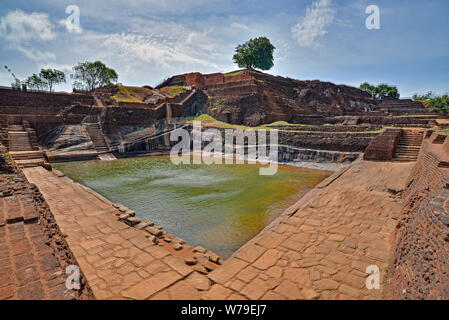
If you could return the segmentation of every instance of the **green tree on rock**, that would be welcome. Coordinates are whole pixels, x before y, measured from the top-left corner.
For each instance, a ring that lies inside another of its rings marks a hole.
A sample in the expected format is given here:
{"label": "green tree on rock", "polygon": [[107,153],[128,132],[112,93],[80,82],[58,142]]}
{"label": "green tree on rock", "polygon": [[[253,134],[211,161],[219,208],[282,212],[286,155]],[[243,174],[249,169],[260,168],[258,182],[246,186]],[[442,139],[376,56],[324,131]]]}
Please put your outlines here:
{"label": "green tree on rock", "polygon": [[376,87],[366,82],[360,85],[360,89],[369,93],[372,95],[375,94]]}
{"label": "green tree on rock", "polygon": [[80,62],[77,66],[73,67],[74,72],[71,76],[71,78],[75,79],[74,86],[75,88],[80,89],[93,90],[99,87],[107,85],[117,81],[118,80],[118,76],[115,70],[108,68],[105,64],[100,61],[91,62],[88,61],[81,63]]}
{"label": "green tree on rock", "polygon": [[47,85],[49,89],[50,93],[52,90],[54,85],[62,83],[65,83],[66,81],[65,73],[62,71],[55,69],[41,69],[39,76]]}
{"label": "green tree on rock", "polygon": [[396,86],[390,86],[387,84],[379,84],[376,89],[376,94],[379,98],[390,97],[395,99],[399,99],[400,95],[398,90]]}
{"label": "green tree on rock", "polygon": [[373,96],[380,99],[386,97],[390,97],[395,99],[399,99],[400,95],[398,90],[396,86],[391,86],[387,84],[384,83],[377,86],[374,86],[366,82],[360,85],[360,89],[369,93]]}
{"label": "green tree on rock", "polygon": [[274,65],[273,59],[273,54],[275,47],[271,43],[269,39],[265,37],[260,37],[251,39],[243,44],[238,45],[235,49],[235,53],[233,57],[233,61],[241,68],[267,70],[271,69]]}

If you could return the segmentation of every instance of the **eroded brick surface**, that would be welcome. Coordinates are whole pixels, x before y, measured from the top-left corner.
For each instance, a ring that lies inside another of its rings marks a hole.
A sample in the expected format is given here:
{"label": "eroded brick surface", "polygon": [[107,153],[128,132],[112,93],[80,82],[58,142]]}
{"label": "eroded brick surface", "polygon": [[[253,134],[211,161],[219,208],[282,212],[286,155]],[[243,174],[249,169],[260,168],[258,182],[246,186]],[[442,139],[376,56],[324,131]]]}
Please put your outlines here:
{"label": "eroded brick surface", "polygon": [[[26,224],[22,221],[0,227],[0,300],[5,299],[74,299],[75,295],[73,291],[66,288],[65,283],[65,277],[63,277],[63,271],[56,258],[51,251],[42,256],[38,250],[38,246],[45,241],[43,233],[36,233],[34,228],[40,226],[36,224]],[[62,281],[54,281],[54,277],[60,277]],[[49,272],[55,276],[49,277]]]}

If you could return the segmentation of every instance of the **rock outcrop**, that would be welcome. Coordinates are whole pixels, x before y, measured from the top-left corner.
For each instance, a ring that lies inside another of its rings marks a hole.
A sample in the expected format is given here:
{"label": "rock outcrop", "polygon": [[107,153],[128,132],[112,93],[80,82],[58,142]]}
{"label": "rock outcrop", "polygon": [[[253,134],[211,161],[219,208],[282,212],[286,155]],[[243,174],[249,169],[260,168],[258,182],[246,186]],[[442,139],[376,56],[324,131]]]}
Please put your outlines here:
{"label": "rock outcrop", "polygon": [[372,98],[368,93],[353,87],[315,80],[309,81],[296,80],[268,74],[252,70],[242,70],[227,74],[216,73],[210,74],[190,73],[171,77],[156,88],[175,86],[188,86],[204,90],[208,98],[208,113],[217,119],[235,124],[243,124],[253,126],[277,121],[300,122],[302,118],[314,115],[332,116],[367,112],[377,108],[378,101]]}

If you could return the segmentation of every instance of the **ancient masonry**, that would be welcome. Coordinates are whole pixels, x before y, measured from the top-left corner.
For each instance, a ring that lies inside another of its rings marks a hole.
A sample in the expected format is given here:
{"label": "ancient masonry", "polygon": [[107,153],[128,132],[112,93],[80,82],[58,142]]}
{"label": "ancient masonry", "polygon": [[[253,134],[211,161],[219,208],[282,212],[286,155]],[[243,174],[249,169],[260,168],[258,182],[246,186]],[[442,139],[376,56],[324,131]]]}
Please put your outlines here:
{"label": "ancient masonry", "polygon": [[0,179],[0,299],[84,299],[93,297],[83,275],[81,281],[81,290],[75,291],[67,289],[65,284],[66,278],[65,267],[76,263],[74,258],[47,205],[36,186],[29,183],[19,168],[15,166],[13,160],[5,154],[5,148],[1,145],[0,156],[1,175]]}
{"label": "ancient masonry", "polygon": [[[449,137],[430,128],[447,120],[428,111],[421,102],[385,99],[379,102],[355,88],[316,81],[301,81],[245,70],[231,74],[184,74],[170,78],[154,89],[148,87],[133,89],[138,98],[119,86],[104,87],[93,93],[51,94],[0,89],[0,299],[427,299],[449,299]],[[236,124],[258,125],[276,121],[289,121],[298,125],[278,123],[272,127],[279,129],[281,162],[308,161],[337,163],[346,165],[323,181],[225,261],[205,248],[191,246],[152,222],[140,220],[131,209],[110,201],[54,170],[49,162],[59,160],[103,158],[152,152],[156,154],[168,149],[167,136],[178,124],[172,119],[195,116],[207,111],[218,119]],[[81,269],[81,290],[69,290],[66,285],[66,267],[75,265]],[[382,286],[378,289],[369,289],[366,285],[368,266],[379,268]],[[124,101],[117,101],[111,97],[126,94]],[[176,96],[169,95],[180,88],[185,91]]]}

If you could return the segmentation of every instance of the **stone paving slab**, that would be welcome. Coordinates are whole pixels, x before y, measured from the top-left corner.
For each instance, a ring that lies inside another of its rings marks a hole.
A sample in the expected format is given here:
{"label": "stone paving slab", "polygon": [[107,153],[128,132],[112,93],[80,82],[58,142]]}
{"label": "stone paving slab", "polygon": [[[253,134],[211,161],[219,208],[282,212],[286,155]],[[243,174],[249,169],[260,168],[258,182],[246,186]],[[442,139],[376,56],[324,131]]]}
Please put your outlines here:
{"label": "stone paving slab", "polygon": [[98,299],[155,299],[167,297],[171,299],[184,299],[187,293],[193,298],[199,298],[201,290],[209,289],[209,281],[206,276],[195,272],[185,264],[183,260],[175,256],[169,251],[154,243],[146,237],[146,233],[117,220],[115,213],[117,209],[108,201],[69,179],[48,171],[40,167],[23,169],[24,173],[30,182],[36,184],[46,200],[62,232],[67,235],[66,240],[87,280],[94,295]]}
{"label": "stone paving slab", "polygon": [[48,299],[67,300],[76,298],[74,291],[67,289],[65,285],[65,274],[51,248],[47,245],[45,237],[41,227],[37,222],[37,215],[31,198],[21,195],[0,198],[0,220],[9,222],[0,226],[0,300],[10,299],[17,300],[35,300]]}
{"label": "stone paving slab", "polygon": [[215,283],[202,298],[207,299],[380,299],[384,296],[381,290],[368,290],[365,284],[367,276],[366,267],[370,265],[377,265],[381,272],[381,284],[385,277],[391,250],[391,241],[401,208],[400,198],[389,193],[389,189],[398,190],[404,187],[413,164],[362,161],[349,169],[324,187],[315,189],[312,200],[308,199],[304,207],[304,201],[298,201],[296,213],[294,207],[288,209],[292,215],[282,215],[281,220],[274,223],[236,252],[221,266],[207,276]]}
{"label": "stone paving slab", "polygon": [[97,299],[382,299],[382,290],[368,290],[365,286],[367,265],[377,265],[381,272],[381,283],[385,277],[391,250],[391,242],[401,207],[400,198],[388,191],[403,189],[413,164],[361,161],[321,188],[317,188],[292,207],[275,222],[241,248],[220,266],[206,276],[194,271],[185,265],[184,261],[164,248],[154,244],[146,238],[144,233],[116,220],[114,209],[110,203],[67,178],[58,176],[41,168],[31,168],[23,170],[29,181],[37,185],[49,205],[62,232],[67,235],[67,241]]}

